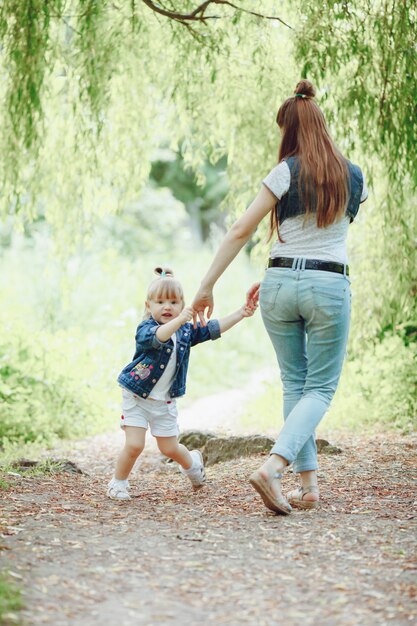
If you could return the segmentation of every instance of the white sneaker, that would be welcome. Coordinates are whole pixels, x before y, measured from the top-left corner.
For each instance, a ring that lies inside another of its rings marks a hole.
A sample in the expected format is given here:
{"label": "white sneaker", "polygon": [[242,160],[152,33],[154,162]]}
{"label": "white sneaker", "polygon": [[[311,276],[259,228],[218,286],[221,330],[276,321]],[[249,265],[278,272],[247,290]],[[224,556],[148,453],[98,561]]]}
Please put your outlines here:
{"label": "white sneaker", "polygon": [[189,478],[192,484],[194,489],[199,489],[205,484],[206,478],[202,454],[199,450],[194,450],[190,452],[193,462],[191,468],[185,469],[180,466],[180,471]]}
{"label": "white sneaker", "polygon": [[112,499],[119,500],[132,500],[128,492],[129,484],[128,480],[118,480],[113,477],[109,483],[108,482],[107,496]]}

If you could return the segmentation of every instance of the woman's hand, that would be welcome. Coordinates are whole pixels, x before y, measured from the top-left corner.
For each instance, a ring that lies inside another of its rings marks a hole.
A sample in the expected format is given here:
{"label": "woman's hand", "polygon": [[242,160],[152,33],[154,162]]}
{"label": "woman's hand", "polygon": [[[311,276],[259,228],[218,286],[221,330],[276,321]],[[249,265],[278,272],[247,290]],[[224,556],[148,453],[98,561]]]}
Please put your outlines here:
{"label": "woman's hand", "polygon": [[202,326],[206,326],[205,311],[207,308],[207,319],[210,319],[213,311],[214,305],[213,294],[211,289],[200,287],[192,303],[193,313],[193,319],[194,327],[198,326],[197,325],[197,316]]}

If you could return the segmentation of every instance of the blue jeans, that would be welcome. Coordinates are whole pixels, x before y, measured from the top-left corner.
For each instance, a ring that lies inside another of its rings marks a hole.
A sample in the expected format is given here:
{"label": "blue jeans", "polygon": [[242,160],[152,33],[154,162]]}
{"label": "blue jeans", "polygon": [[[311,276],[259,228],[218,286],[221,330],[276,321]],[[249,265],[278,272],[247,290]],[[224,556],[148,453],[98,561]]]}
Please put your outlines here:
{"label": "blue jeans", "polygon": [[[350,283],[348,278],[342,274],[316,270],[295,269],[295,261],[292,268],[269,268],[260,287],[260,306],[263,320],[276,352],[283,385],[285,423],[271,452],[285,458],[289,464],[294,463],[295,473],[318,469],[315,430],[329,406],[337,387],[345,355],[349,329],[350,313]],[[301,260],[296,265],[304,266]]]}

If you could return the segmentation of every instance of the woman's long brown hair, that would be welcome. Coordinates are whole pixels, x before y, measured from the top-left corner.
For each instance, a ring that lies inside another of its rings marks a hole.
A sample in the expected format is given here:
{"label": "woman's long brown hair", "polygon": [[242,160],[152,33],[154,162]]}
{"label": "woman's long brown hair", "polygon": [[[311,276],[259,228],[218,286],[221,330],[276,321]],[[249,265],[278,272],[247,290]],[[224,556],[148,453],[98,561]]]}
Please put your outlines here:
{"label": "woman's long brown hair", "polygon": [[[328,131],[322,111],[314,101],[315,90],[311,82],[303,80],[298,83],[294,92],[296,95],[285,100],[278,111],[276,121],[283,133],[279,151],[279,162],[288,157],[297,156],[300,162],[299,185],[299,196],[305,206],[306,216],[315,211],[318,228],[326,227],[342,217],[346,209],[349,195],[348,180],[348,170],[346,161],[333,142]],[[281,241],[276,209],[271,210],[271,233],[276,230]]]}

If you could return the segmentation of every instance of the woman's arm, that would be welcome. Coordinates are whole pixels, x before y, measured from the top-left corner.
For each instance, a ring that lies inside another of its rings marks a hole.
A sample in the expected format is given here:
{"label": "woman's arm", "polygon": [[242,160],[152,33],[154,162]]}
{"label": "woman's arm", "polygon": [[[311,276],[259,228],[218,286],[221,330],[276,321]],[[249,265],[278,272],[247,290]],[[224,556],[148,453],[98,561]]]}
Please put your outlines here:
{"label": "woman's arm", "polygon": [[205,309],[208,308],[207,317],[210,318],[213,310],[214,305],[212,291],[216,282],[249,239],[263,218],[275,207],[277,199],[268,188],[263,185],[255,198],[246,211],[231,227],[222,242],[207,273],[202,280],[200,288],[197,293],[192,304],[194,312],[194,324],[198,315],[202,324],[205,324]]}

